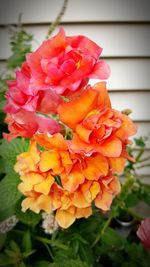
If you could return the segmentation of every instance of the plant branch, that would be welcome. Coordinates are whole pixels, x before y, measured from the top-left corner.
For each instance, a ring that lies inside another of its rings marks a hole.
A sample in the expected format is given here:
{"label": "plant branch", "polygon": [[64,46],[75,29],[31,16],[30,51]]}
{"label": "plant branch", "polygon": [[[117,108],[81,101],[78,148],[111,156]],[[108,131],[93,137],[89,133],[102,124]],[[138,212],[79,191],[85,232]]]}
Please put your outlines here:
{"label": "plant branch", "polygon": [[113,217],[111,213],[108,219],[107,219],[102,228],[100,232],[97,236],[93,243],[92,244],[91,248],[92,246],[92,248],[98,243],[102,236],[105,232],[107,228],[111,222],[111,221]]}
{"label": "plant branch", "polygon": [[61,9],[59,13],[54,21],[54,23],[53,21],[48,30],[48,32],[46,38],[49,38],[52,33],[56,27],[56,26],[60,24],[61,19],[64,14],[67,7],[68,1],[69,0],[64,0],[64,2]]}

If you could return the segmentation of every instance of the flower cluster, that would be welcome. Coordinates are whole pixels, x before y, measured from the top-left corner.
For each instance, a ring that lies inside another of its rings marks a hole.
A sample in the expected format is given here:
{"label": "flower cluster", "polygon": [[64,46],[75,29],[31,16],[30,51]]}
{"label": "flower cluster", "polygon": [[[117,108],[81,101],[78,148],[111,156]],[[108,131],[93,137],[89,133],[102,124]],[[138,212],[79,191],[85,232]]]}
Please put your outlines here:
{"label": "flower cluster", "polygon": [[105,61],[99,59],[102,49],[97,45],[86,37],[82,36],[78,36],[66,37],[62,28],[56,36],[46,41],[34,52],[28,55],[26,62],[22,65],[21,70],[16,72],[16,80],[9,82],[9,89],[6,96],[7,100],[5,110],[7,114],[6,120],[10,133],[3,135],[9,140],[17,136],[22,136],[31,139],[28,151],[18,155],[14,170],[19,173],[21,181],[18,187],[25,197],[22,203],[22,211],[29,209],[36,213],[43,211],[49,214],[53,212],[56,222],[63,228],[69,227],[76,219],[84,217],[86,218],[92,214],[92,204],[104,211],[108,211],[113,199],[120,191],[120,184],[117,175],[123,171],[126,159],[130,159],[125,147],[130,143],[129,137],[136,133],[136,127],[128,116],[112,108],[106,87],[106,81],[97,82],[93,87],[87,82],[92,78],[103,80],[108,78],[110,70]]}

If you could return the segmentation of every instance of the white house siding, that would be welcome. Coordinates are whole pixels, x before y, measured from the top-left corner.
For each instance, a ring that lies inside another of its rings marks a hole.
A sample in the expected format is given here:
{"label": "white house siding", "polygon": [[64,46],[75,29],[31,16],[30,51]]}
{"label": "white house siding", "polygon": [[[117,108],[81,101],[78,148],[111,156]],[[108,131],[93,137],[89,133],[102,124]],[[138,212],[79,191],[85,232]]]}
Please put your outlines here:
{"label": "white house siding", "polygon": [[[102,57],[108,62],[111,68],[111,75],[108,81],[108,87],[113,107],[121,110],[127,108],[134,110],[131,116],[138,125],[139,129],[136,136],[147,136],[150,131],[150,16],[149,12],[150,8],[150,0],[69,0],[67,9],[61,23],[64,27],[67,35],[73,35],[84,34],[96,42],[103,47]],[[6,60],[10,54],[9,39],[8,29],[4,25],[16,24],[18,20],[18,15],[22,12],[22,22],[25,29],[34,34],[33,49],[36,49],[39,44],[44,40],[50,23],[55,19],[63,3],[63,0],[0,0],[0,63],[1,73],[4,69]],[[139,171],[139,173],[148,179],[150,175],[149,167]],[[146,156],[150,155],[150,138],[147,142],[147,147]]]}

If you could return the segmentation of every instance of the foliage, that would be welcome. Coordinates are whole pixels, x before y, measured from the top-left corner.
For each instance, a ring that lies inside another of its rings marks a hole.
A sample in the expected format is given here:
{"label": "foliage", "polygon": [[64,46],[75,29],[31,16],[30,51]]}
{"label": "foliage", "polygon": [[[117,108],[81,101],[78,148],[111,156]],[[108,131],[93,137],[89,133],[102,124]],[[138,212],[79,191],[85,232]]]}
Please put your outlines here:
{"label": "foliage", "polygon": [[[107,214],[101,214],[98,210],[94,208],[94,214],[87,219],[81,219],[76,222],[67,230],[57,229],[52,235],[47,235],[41,227],[42,219],[41,215],[29,211],[24,214],[21,210],[21,195],[17,188],[19,182],[19,178],[13,169],[14,164],[16,160],[16,156],[22,152],[26,151],[28,147],[28,142],[23,139],[17,138],[9,143],[5,140],[0,140],[0,204],[0,221],[2,222],[6,219],[15,214],[20,222],[10,231],[0,235],[0,266],[17,267],[103,267],[111,266],[130,267],[148,267],[149,255],[136,236],[136,231],[138,223],[143,219],[143,215],[135,213],[132,208],[136,206],[140,201],[144,201],[148,205],[150,205],[150,186],[145,184],[137,178],[137,169],[143,168],[149,164],[149,158],[144,158],[145,145],[145,141],[143,137],[134,139],[134,145],[129,147],[129,151],[130,155],[135,154],[136,162],[128,162],[123,175],[124,179],[120,195],[114,201],[112,207],[111,212]],[[13,70],[21,64],[24,60],[25,54],[31,50],[32,35],[21,29],[21,31],[16,31],[11,38],[12,55],[8,60],[8,68]],[[127,236],[120,235],[119,227],[115,220],[123,214],[121,212],[131,214],[135,221],[135,225]],[[4,121],[4,113],[1,111],[5,101],[4,96],[7,87],[6,80],[13,78],[13,74],[8,72],[0,80],[0,125],[3,132],[6,128]]]}

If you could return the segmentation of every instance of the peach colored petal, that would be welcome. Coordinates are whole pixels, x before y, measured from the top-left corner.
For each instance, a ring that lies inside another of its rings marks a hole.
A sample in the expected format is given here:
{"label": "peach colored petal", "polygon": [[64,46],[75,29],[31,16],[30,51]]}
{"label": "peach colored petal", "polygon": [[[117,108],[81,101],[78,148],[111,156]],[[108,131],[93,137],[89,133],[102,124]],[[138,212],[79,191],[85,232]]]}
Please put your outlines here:
{"label": "peach colored petal", "polygon": [[62,188],[61,188],[55,183],[54,183],[51,188],[51,192],[52,202],[53,208],[54,210],[60,208],[62,204],[61,202],[61,198],[63,194]]}
{"label": "peach colored petal", "polygon": [[65,170],[68,174],[71,170],[73,165],[73,163],[71,159],[70,155],[68,151],[61,151],[59,152],[61,159],[62,165],[65,169]]}
{"label": "peach colored petal", "polygon": [[79,166],[75,166],[70,173],[66,175],[67,174],[62,175],[64,174],[61,175],[61,179],[64,190],[65,189],[70,192],[74,192],[79,186],[79,185],[83,183],[85,179],[84,175],[81,170],[81,169],[77,167]]}
{"label": "peach colored petal", "polygon": [[116,173],[121,174],[123,171],[125,166],[126,160],[124,157],[120,157],[116,158],[108,158],[108,159],[110,166],[111,169],[113,173]]}
{"label": "peach colored petal", "polygon": [[29,192],[32,190],[33,186],[29,183],[25,182],[27,183],[22,183],[24,182],[20,183],[18,186],[18,189],[22,194],[27,195],[28,195],[28,191]]}
{"label": "peach colored petal", "polygon": [[80,96],[80,97],[77,98],[68,102],[65,102],[59,105],[58,109],[59,117],[60,115],[60,120],[67,125],[72,128],[74,128],[76,124],[83,120],[90,111],[94,108],[96,101],[98,93],[94,90],[90,89],[86,89]]}
{"label": "peach colored petal", "polygon": [[51,170],[56,171],[54,170],[58,171],[57,170],[59,171],[61,166],[59,153],[58,153],[55,151],[45,151],[41,153],[41,158],[39,163],[39,167],[42,172],[45,172],[51,169]]}
{"label": "peach colored petal", "polygon": [[42,182],[44,180],[44,176],[38,173],[32,172],[30,172],[26,174],[21,176],[20,178],[22,178],[20,179],[26,183],[30,183],[31,185],[35,185]]}
{"label": "peach colored petal", "polygon": [[89,130],[82,125],[83,124],[78,124],[75,129],[76,132],[79,136],[82,141],[89,143],[89,138],[92,131],[93,130]]}
{"label": "peach colored petal", "polygon": [[98,195],[95,200],[95,206],[100,209],[104,211],[110,210],[109,209],[112,202],[112,194],[106,191],[102,192],[104,193]]}
{"label": "peach colored petal", "polygon": [[31,171],[36,171],[37,169],[37,168],[34,163],[33,160],[28,152],[26,152],[19,154],[17,157],[17,161],[15,165],[14,166],[14,170],[21,175],[30,170]]}
{"label": "peach colored petal", "polygon": [[93,181],[85,181],[81,186],[81,188],[80,188],[83,195],[85,199],[88,203],[91,203],[92,199],[92,195],[91,194],[90,189],[92,182]]}
{"label": "peach colored petal", "polygon": [[42,210],[43,210],[47,213],[50,213],[52,210],[52,201],[51,196],[47,195],[40,195],[36,200],[36,202],[34,199],[34,202],[31,207],[30,209],[36,213],[38,213]]}
{"label": "peach colored petal", "polygon": [[70,213],[66,210],[57,210],[55,218],[56,218],[56,220],[60,227],[64,228],[65,229],[69,227],[75,220],[75,215],[74,215]]}
{"label": "peach colored petal", "polygon": [[45,180],[38,184],[34,186],[34,189],[35,191],[43,194],[46,195],[50,192],[51,187],[54,182],[54,178],[49,174],[47,178]]}
{"label": "peach colored petal", "polygon": [[61,203],[61,208],[59,209],[64,210],[65,210],[69,208],[71,205],[72,204],[71,201],[70,197],[66,194],[65,194],[61,197],[61,201],[62,205]]}
{"label": "peach colored petal", "polygon": [[67,144],[64,139],[64,137],[59,133],[57,133],[53,135],[43,134],[36,134],[35,136],[35,140],[36,140],[38,144],[47,149],[65,150],[67,150],[68,146],[67,148]]}
{"label": "peach colored petal", "polygon": [[97,180],[102,176],[106,176],[108,172],[108,164],[107,159],[103,156],[99,154],[98,155],[90,157],[90,158],[85,159],[86,163],[86,167],[87,166],[84,170],[83,168],[83,172],[85,176],[88,180]]}
{"label": "peach colored petal", "polygon": [[137,130],[137,125],[133,123],[133,122],[127,115],[123,114],[120,115],[119,111],[118,113],[117,111],[118,116],[119,114],[122,120],[122,124],[121,126],[116,133],[116,136],[120,138],[122,140],[126,139],[131,136],[135,134],[136,134]]}
{"label": "peach colored petal", "polygon": [[71,152],[80,153],[85,155],[90,156],[94,150],[93,147],[94,146],[90,144],[86,144],[88,143],[82,141],[78,136],[76,133],[74,133],[73,138],[71,141],[68,141],[68,145]]}
{"label": "peach colored petal", "polygon": [[72,203],[75,207],[80,208],[85,208],[90,206],[90,205],[89,201],[88,203],[81,191],[77,190],[79,191],[74,192],[73,198],[72,199]]}
{"label": "peach colored petal", "polygon": [[97,145],[95,148],[95,150],[99,151],[103,156],[110,157],[119,157],[122,151],[122,142],[117,138],[109,137],[111,138],[107,138],[107,140],[101,145]]}
{"label": "peach colored petal", "polygon": [[30,144],[29,151],[29,153],[35,165],[39,162],[40,158],[40,153],[38,149],[37,150],[37,146],[36,141],[32,140]]}
{"label": "peach colored petal", "polygon": [[35,198],[29,197],[28,197],[24,199],[21,204],[22,210],[24,213],[27,209],[31,208],[31,207],[35,200]]}
{"label": "peach colored petal", "polygon": [[110,182],[109,186],[112,191],[113,195],[115,195],[119,194],[121,190],[121,186],[119,180],[117,176],[114,176],[112,181]]}
{"label": "peach colored petal", "polygon": [[110,100],[106,86],[106,82],[98,82],[100,83],[96,83],[93,87],[93,89],[99,92],[97,104],[97,107],[100,109],[107,108],[111,108],[111,104]]}
{"label": "peach colored petal", "polygon": [[76,217],[77,219],[81,218],[85,217],[83,218],[88,218],[91,214],[92,216],[92,208],[90,207],[86,207],[88,208],[83,208],[79,209],[81,208],[76,208]]}
{"label": "peach colored petal", "polygon": [[90,187],[90,191],[92,196],[92,200],[94,200],[99,192],[100,192],[101,188],[100,190],[100,186],[98,182],[93,182],[92,186]]}
{"label": "peach colored petal", "polygon": [[72,205],[73,206],[70,206],[67,210],[68,212],[74,215],[75,213],[76,208]]}

